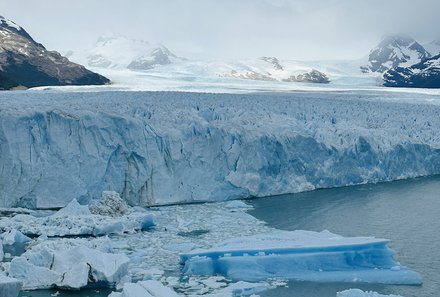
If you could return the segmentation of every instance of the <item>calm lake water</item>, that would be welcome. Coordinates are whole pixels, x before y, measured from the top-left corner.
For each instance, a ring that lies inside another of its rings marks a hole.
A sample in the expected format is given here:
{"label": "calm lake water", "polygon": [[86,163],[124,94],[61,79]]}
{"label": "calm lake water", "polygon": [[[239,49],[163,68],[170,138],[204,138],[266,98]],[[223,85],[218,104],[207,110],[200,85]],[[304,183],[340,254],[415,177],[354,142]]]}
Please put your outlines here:
{"label": "calm lake water", "polygon": [[281,229],[290,230],[302,229],[306,230],[319,231],[326,229],[332,232],[346,236],[372,236],[391,239],[390,247],[396,252],[396,259],[405,265],[421,273],[425,284],[421,286],[399,286],[344,284],[323,284],[290,282],[288,288],[280,288],[261,294],[261,296],[286,297],[336,297],[336,292],[350,288],[359,288],[365,290],[374,290],[384,294],[397,294],[407,297],[429,297],[440,296],[440,176],[405,181],[321,190],[304,193],[258,199],[250,202],[256,208],[249,213],[266,222],[270,226]]}
{"label": "calm lake water", "polygon": [[[406,297],[439,297],[440,284],[440,176],[388,183],[321,190],[304,193],[265,198],[248,201],[256,208],[249,213],[273,227],[286,230],[300,229],[318,231],[326,229],[345,236],[373,236],[391,239],[391,247],[396,253],[397,260],[422,274],[424,282],[423,286],[399,286],[356,284],[333,284],[301,282],[290,282],[288,288],[280,288],[260,294],[266,297],[335,297],[337,291],[352,288],[377,291],[384,294],[399,294]],[[111,290],[101,290],[74,292],[62,292],[58,295],[57,290],[47,291],[22,292],[20,296],[37,297],[57,296],[62,297],[100,297],[107,296]]]}

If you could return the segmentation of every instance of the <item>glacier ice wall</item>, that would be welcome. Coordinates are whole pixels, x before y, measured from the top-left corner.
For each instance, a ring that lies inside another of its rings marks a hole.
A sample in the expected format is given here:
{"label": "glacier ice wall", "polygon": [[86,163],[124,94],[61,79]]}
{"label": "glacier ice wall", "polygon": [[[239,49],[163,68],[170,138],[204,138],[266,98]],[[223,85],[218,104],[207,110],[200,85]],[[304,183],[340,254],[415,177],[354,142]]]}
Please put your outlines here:
{"label": "glacier ice wall", "polygon": [[104,190],[117,191],[129,204],[141,206],[231,199],[282,194],[322,188],[392,180],[440,173],[440,107],[437,103],[439,96],[378,92],[344,92],[241,95],[164,92],[96,92],[82,93],[33,91],[0,93],[0,207],[18,206],[36,208],[52,208],[64,206],[74,198],[85,203],[99,197]]}

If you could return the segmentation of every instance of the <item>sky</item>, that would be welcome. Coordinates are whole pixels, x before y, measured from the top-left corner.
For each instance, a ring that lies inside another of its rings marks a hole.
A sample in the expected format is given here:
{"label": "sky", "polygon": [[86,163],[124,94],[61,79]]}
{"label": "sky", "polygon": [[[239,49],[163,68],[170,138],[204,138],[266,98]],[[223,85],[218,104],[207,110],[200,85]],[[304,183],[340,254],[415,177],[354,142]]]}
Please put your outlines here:
{"label": "sky", "polygon": [[0,14],[14,21],[26,29],[34,39],[52,50],[57,50],[62,53],[71,50],[77,51],[91,48],[100,36],[125,36],[163,44],[177,54],[189,58],[212,59],[233,59],[254,58],[262,56],[274,56],[284,59],[303,60],[356,59],[366,56],[383,36],[391,34],[405,34],[413,37],[421,43],[440,38],[440,0],[219,0],[26,0],[0,0]]}

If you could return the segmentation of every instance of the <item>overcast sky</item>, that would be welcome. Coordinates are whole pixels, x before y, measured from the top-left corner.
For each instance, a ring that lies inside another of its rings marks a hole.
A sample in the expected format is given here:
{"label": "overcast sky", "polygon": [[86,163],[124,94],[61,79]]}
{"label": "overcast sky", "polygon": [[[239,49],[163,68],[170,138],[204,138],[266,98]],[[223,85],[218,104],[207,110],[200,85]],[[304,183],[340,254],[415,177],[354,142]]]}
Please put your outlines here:
{"label": "overcast sky", "polygon": [[197,57],[212,59],[252,58],[267,55],[288,59],[353,59],[365,56],[384,34],[402,33],[413,36],[422,43],[435,39],[440,39],[440,0],[224,0],[37,0],[0,0],[0,14],[11,19],[26,29],[37,41],[42,43],[48,48],[64,52],[69,49],[76,50],[92,46],[98,37],[104,35],[120,35],[162,43],[175,53],[192,58]]}

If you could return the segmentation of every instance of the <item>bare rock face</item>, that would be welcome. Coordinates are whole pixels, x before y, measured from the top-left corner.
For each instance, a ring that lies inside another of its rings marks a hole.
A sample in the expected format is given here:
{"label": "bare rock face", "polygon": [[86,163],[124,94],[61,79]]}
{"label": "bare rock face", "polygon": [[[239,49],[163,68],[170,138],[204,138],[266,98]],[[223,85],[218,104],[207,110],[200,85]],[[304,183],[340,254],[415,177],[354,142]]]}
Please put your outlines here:
{"label": "bare rock face", "polygon": [[328,83],[330,82],[329,77],[325,74],[321,72],[316,70],[312,70],[312,71],[296,75],[297,76],[293,75],[288,78],[283,80],[283,81],[290,82],[298,82],[317,83]]}
{"label": "bare rock face", "polygon": [[149,56],[144,56],[132,61],[127,67],[128,69],[137,70],[146,70],[151,69],[159,65],[167,65],[172,63],[170,57],[175,57],[169,50],[164,47],[160,47],[155,49],[151,52]]}
{"label": "bare rock face", "polygon": [[0,16],[0,89],[10,89],[18,86],[31,87],[50,85],[100,85],[109,83],[108,79],[96,73],[90,71],[80,65],[73,63],[55,51],[49,51],[42,45],[33,40],[32,38],[24,29],[13,22]]}
{"label": "bare rock face", "polygon": [[284,69],[281,65],[279,60],[275,57],[261,57],[262,60],[272,64],[275,70],[284,70]]}

